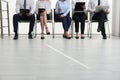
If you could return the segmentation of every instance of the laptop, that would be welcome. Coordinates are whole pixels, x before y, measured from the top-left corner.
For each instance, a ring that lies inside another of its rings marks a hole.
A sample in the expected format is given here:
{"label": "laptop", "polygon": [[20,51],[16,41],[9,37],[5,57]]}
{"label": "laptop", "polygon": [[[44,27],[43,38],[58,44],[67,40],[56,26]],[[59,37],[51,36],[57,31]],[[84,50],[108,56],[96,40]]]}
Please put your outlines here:
{"label": "laptop", "polygon": [[24,13],[22,14],[26,13],[29,13],[31,11],[28,9],[20,9],[20,13]]}
{"label": "laptop", "polygon": [[86,4],[84,3],[86,2],[76,2],[74,11],[82,11],[85,10],[81,7]]}
{"label": "laptop", "polygon": [[39,8],[38,11],[38,13],[41,13],[45,11],[45,8]]}
{"label": "laptop", "polygon": [[96,6],[95,12],[104,11],[108,10],[109,8],[109,6]]}

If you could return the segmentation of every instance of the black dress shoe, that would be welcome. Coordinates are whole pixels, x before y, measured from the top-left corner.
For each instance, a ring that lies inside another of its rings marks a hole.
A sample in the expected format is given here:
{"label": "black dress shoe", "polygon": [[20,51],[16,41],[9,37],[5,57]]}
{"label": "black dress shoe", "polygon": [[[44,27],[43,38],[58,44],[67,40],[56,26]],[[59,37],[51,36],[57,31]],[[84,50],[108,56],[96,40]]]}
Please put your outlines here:
{"label": "black dress shoe", "polygon": [[29,39],[33,39],[32,34],[29,34],[28,37]]}
{"label": "black dress shoe", "polygon": [[18,38],[18,34],[15,34],[14,38],[12,39],[17,40]]}
{"label": "black dress shoe", "polygon": [[107,37],[105,36],[103,36],[103,39],[107,39]]}
{"label": "black dress shoe", "polygon": [[99,28],[98,26],[97,32],[100,32],[101,30],[100,26]]}

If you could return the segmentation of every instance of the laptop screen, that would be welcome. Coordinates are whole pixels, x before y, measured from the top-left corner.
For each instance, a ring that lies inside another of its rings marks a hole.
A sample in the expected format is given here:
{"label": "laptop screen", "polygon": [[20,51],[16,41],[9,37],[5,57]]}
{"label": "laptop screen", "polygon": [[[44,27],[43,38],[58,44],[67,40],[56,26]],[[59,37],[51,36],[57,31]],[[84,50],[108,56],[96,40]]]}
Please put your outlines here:
{"label": "laptop screen", "polygon": [[75,9],[73,10],[78,11],[82,11],[85,10],[81,7],[86,4],[84,3],[86,2],[76,2],[75,7]]}

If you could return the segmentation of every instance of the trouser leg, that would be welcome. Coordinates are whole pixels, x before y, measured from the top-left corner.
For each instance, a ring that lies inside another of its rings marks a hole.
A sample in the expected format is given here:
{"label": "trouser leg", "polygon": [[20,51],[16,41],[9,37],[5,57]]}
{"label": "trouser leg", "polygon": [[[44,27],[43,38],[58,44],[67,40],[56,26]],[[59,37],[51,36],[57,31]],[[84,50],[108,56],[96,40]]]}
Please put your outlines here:
{"label": "trouser leg", "polygon": [[18,31],[18,22],[20,18],[21,17],[17,14],[13,15],[13,24],[14,32],[17,33]]}
{"label": "trouser leg", "polygon": [[29,28],[29,32],[30,34],[33,30],[35,22],[35,18],[34,14],[30,16],[30,23]]}

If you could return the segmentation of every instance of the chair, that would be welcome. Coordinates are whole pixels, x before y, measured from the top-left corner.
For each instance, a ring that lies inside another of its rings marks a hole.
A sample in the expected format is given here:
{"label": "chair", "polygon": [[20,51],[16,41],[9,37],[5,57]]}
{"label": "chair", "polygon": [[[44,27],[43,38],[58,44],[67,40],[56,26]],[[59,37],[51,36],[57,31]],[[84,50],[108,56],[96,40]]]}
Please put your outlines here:
{"label": "chair", "polygon": [[[91,19],[91,12],[90,13],[89,37],[92,38],[92,25],[93,23],[98,23],[98,21],[94,20]],[[110,27],[109,27],[109,20],[107,19],[104,22],[107,23],[108,26],[107,27],[108,29],[107,30],[108,30],[108,37],[110,38]],[[106,28],[106,27],[105,27]],[[106,29],[105,30],[106,30]]]}
{"label": "chair", "polygon": [[[61,23],[63,21],[61,20],[56,18],[55,13],[55,8],[54,10],[54,19],[53,32],[53,39],[55,36],[54,37],[55,33],[55,23]],[[70,12],[67,14],[70,15]],[[72,28],[71,29],[72,31]]]}
{"label": "chair", "polygon": [[[53,16],[54,14],[52,9],[51,8],[51,13],[49,14],[47,14],[47,23],[52,23],[52,27],[53,29],[54,22],[53,18],[54,20]],[[35,27],[36,25],[35,30],[35,38],[37,35],[37,23],[40,22],[40,18],[39,15],[36,14],[36,15],[35,19],[36,17],[35,22]]]}
{"label": "chair", "polygon": [[[1,33],[1,38],[3,38],[4,37],[4,28],[7,28],[7,31],[8,31],[8,36],[10,36],[10,22],[9,22],[9,5],[7,1],[4,0],[0,0],[0,33]],[[5,5],[6,9],[3,9],[3,5]],[[6,21],[7,21],[7,22]],[[6,22],[6,23],[5,22]]]}

